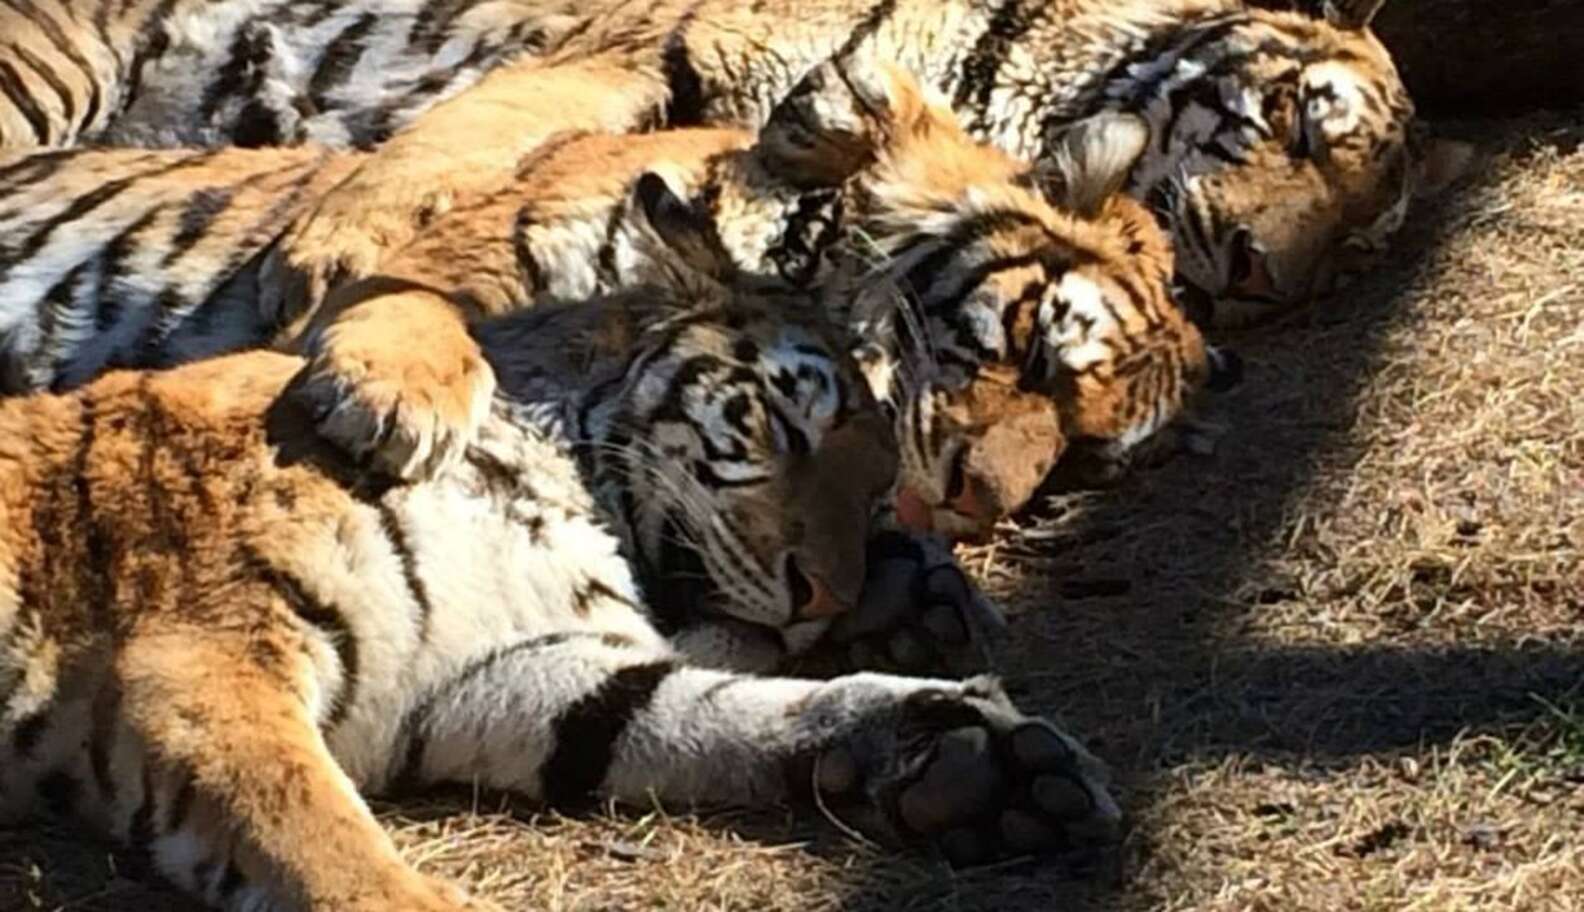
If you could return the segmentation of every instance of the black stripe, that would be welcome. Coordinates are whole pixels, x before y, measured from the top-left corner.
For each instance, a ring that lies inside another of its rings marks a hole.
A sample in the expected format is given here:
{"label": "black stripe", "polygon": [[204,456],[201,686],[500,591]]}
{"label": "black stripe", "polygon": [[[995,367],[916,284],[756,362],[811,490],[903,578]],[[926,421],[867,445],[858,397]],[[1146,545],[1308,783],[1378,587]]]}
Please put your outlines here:
{"label": "black stripe", "polygon": [[573,592],[573,612],[581,617],[588,617],[596,600],[609,600],[636,610],[637,606],[629,599],[598,578],[589,578]]}
{"label": "black stripe", "polygon": [[387,504],[380,502],[376,506],[382,530],[388,539],[400,562],[404,579],[410,595],[419,610],[418,627],[420,640],[427,640],[433,608],[427,588],[418,570],[416,555],[409,542],[399,516]]}
{"label": "black stripe", "polygon": [[833,59],[841,59],[848,56],[879,29],[895,12],[898,0],[882,0],[870,9],[854,28],[852,32],[833,57]]}
{"label": "black stripe", "polygon": [[169,48],[170,40],[164,25],[179,0],[162,0],[140,25],[126,80],[126,90],[120,100],[120,111],[125,112],[135,104],[141,92],[144,69],[148,62],[159,57]]}
{"label": "black stripe", "polygon": [[419,47],[428,55],[434,55],[446,41],[452,24],[459,14],[471,8],[472,0],[430,0],[417,13],[408,32],[407,43]]}
{"label": "black stripe", "polygon": [[781,278],[794,286],[803,286],[812,282],[826,250],[837,241],[844,216],[845,200],[841,188],[826,188],[799,195],[794,212],[788,217],[780,238],[767,252],[768,258],[774,263]]}
{"label": "black stripe", "polygon": [[99,185],[95,189],[76,198],[65,208],[40,224],[15,253],[0,263],[0,280],[4,279],[18,264],[33,257],[47,244],[57,229],[92,212],[141,181],[159,177],[182,169],[190,165],[201,164],[218,153],[212,151],[185,155],[174,161],[166,160],[158,167]]}
{"label": "black stripe", "polygon": [[606,220],[602,242],[596,256],[596,272],[600,279],[607,283],[610,291],[618,290],[621,284],[617,270],[616,249],[619,233],[624,223],[627,209],[625,203],[631,193],[621,195],[612,206]]}
{"label": "black stripe", "polygon": [[672,127],[698,126],[703,124],[705,102],[701,77],[691,58],[687,40],[687,31],[694,18],[694,11],[690,9],[680,20],[677,26],[667,35],[662,56],[662,68],[668,91],[664,115],[666,125]]}
{"label": "black stripe", "polygon": [[605,780],[614,759],[617,742],[635,716],[648,707],[661,683],[678,668],[673,661],[657,661],[627,667],[615,672],[593,692],[578,700],[558,716],[554,723],[555,749],[540,771],[542,794],[547,805],[559,808],[574,808],[587,805]]}
{"label": "black stripe", "polygon": [[194,191],[179,214],[177,230],[161,263],[161,267],[168,268],[203,239],[211,226],[229,207],[235,196],[235,187],[206,187]]}
{"label": "black stripe", "polygon": [[199,121],[208,122],[224,102],[234,97],[254,94],[261,83],[271,54],[269,36],[265,31],[252,29],[245,21],[237,29],[227,50],[227,59],[205,91],[199,109]]}
{"label": "black stripe", "polygon": [[988,25],[961,66],[958,83],[953,98],[953,107],[961,113],[966,109],[972,112],[968,129],[978,132],[988,129],[988,108],[1001,68],[1014,47],[1035,22],[1035,16],[1024,11],[1022,0],[1003,0],[992,15]]}
{"label": "black stripe", "polygon": [[997,209],[962,218],[945,234],[936,239],[926,239],[936,242],[936,248],[916,263],[900,280],[904,293],[910,293],[913,300],[922,301],[931,289],[941,271],[962,257],[964,249],[996,232],[1030,228],[1039,230],[1052,246],[1063,246],[1063,239],[1053,234],[1036,215],[1021,210]]}
{"label": "black stripe", "polygon": [[952,287],[933,294],[921,301],[924,313],[930,316],[943,317],[961,316],[963,302],[996,273],[1043,265],[1057,267],[1051,270],[1057,273],[1064,272],[1066,264],[1051,262],[1050,251],[1037,251],[1020,255],[1001,257],[978,263],[967,269],[952,273],[958,280]]}
{"label": "black stripe", "polygon": [[[1119,60],[1096,84],[1102,85],[1131,80],[1135,67],[1142,63],[1159,62],[1162,57],[1170,57],[1174,63],[1187,58],[1206,45],[1218,42],[1250,21],[1249,16],[1240,13],[1198,22],[1185,22],[1152,36],[1137,52]],[[1153,78],[1131,83],[1126,101],[1135,109],[1141,107],[1154,97],[1160,86],[1176,73],[1175,66],[1155,69]]]}
{"label": "black stripe", "polygon": [[50,67],[25,47],[13,43],[12,51],[20,61],[26,64],[58,97],[68,132],[75,120],[76,108],[75,100],[70,89]]}
{"label": "black stripe", "polygon": [[[33,152],[20,156],[10,164],[0,167],[0,192],[10,193],[50,179],[80,156],[90,152],[85,148],[74,148]],[[6,253],[5,257],[10,258],[12,254]]]}
{"label": "black stripe", "polygon": [[[76,265],[59,279],[38,302],[35,314],[39,343],[35,356],[35,364],[50,355],[57,342],[57,328],[63,324],[59,317],[68,316],[63,325],[72,326],[77,322],[69,318],[77,297],[74,293],[87,271],[90,263],[84,262]],[[63,364],[59,360],[49,365],[51,377],[47,387],[54,388],[54,376]],[[71,354],[69,350],[62,360],[69,365]]]}
{"label": "black stripe", "polygon": [[[233,245],[224,265],[213,273],[218,277],[224,277],[196,307],[197,323],[194,327],[194,335],[213,317],[213,310],[227,297],[225,293],[240,276],[243,270],[262,261],[263,249],[277,240],[288,222],[300,214],[311,178],[324,164],[331,154],[327,151],[307,166],[295,164],[252,179],[263,180],[283,175],[293,178],[295,182],[288,191],[278,194],[270,206],[252,223],[236,235],[241,239]],[[311,305],[316,304],[299,296],[284,303],[271,329],[279,329],[293,320]]]}
{"label": "black stripe", "polygon": [[365,49],[363,42],[378,21],[378,16],[372,12],[366,12],[346,27],[329,42],[308,84],[307,93],[310,102],[316,110],[324,110],[326,106],[326,96],[349,79]]}
{"label": "black stripe", "polygon": [[257,579],[273,588],[294,614],[330,641],[337,655],[342,673],[342,685],[332,700],[330,710],[323,724],[325,728],[333,728],[343,721],[358,691],[359,653],[358,642],[340,611],[314,597],[300,580],[293,575],[274,566],[263,556],[249,546],[243,544],[240,564]]}
{"label": "black stripe", "polygon": [[79,439],[70,470],[76,498],[74,527],[83,533],[85,541],[85,571],[88,577],[79,598],[85,602],[97,629],[111,629],[111,607],[114,589],[112,577],[112,545],[96,515],[89,475],[89,462],[97,439],[98,409],[92,395],[85,391],[80,397]]}
{"label": "black stripe", "polygon": [[[1018,295],[1003,305],[1001,316],[1002,331],[1006,349],[1006,362],[1024,362],[1030,350],[1044,334],[1040,332],[1037,317],[1037,310],[1044,297],[1046,289],[1055,281],[1056,276],[1042,276],[1026,283]],[[1027,337],[1020,336],[1018,332],[1020,325],[1028,326],[1029,332]],[[1036,308],[1035,315],[1027,320],[1023,319],[1029,308]]]}
{"label": "black stripe", "polygon": [[401,762],[391,775],[390,788],[394,792],[409,791],[423,784],[421,774],[430,734],[428,730],[436,706],[464,687],[502,662],[522,653],[557,647],[573,640],[597,638],[610,645],[609,635],[586,632],[563,632],[533,637],[492,649],[470,662],[450,678],[430,691],[404,715],[396,740],[397,744],[404,745]]}
{"label": "black stripe", "polygon": [[228,862],[217,887],[217,898],[223,905],[239,889],[243,886],[245,882],[243,874],[234,862]]}
{"label": "black stripe", "polygon": [[28,123],[39,145],[44,146],[50,145],[49,123],[47,114],[40,108],[18,72],[8,61],[0,58],[0,93],[4,94]]}
{"label": "black stripe", "polygon": [[85,129],[93,126],[102,105],[102,98],[100,80],[96,71],[72,40],[66,34],[57,21],[40,9],[30,0],[0,0],[17,11],[21,16],[38,28],[57,51],[79,69],[88,84],[89,90],[86,108],[81,122],[75,126]]}
{"label": "black stripe", "polygon": [[[101,287],[113,287],[115,282],[127,275],[126,260],[141,249],[137,236],[158,218],[164,207],[156,205],[124,228],[103,247],[100,257],[102,263],[101,274]],[[96,307],[95,320],[96,331],[106,333],[118,323],[125,307],[125,295],[113,292],[93,295]]]}

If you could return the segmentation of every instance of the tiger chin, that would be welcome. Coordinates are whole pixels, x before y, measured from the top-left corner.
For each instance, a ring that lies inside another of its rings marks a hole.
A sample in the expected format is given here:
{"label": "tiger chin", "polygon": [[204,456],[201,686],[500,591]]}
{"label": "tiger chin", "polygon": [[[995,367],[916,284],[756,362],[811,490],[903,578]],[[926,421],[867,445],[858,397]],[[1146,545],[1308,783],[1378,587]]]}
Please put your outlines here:
{"label": "tiger chin", "polygon": [[[819,626],[864,577],[866,520],[889,490],[898,464],[888,425],[836,332],[802,299],[740,289],[691,295],[651,288],[484,321],[474,330],[501,385],[474,443],[442,479],[395,485],[326,448],[288,389],[303,379],[301,359],[268,351],[229,356],[159,372],[114,372],[73,392],[0,402],[0,818],[63,812],[146,854],[159,874],[218,908],[337,912],[490,909],[405,864],[361,798],[454,781],[514,791],[564,809],[612,799],[679,806],[824,801],[899,845],[931,846],[959,865],[1024,854],[1087,852],[1116,838],[1120,816],[1099,763],[1049,722],[1021,714],[994,681],[852,675],[825,681],[767,677],[711,663],[743,661],[742,650],[710,655],[709,645],[748,634],[797,648],[797,628]],[[709,248],[684,219],[662,227],[683,250]],[[672,573],[692,583],[689,601],[659,601]]]}

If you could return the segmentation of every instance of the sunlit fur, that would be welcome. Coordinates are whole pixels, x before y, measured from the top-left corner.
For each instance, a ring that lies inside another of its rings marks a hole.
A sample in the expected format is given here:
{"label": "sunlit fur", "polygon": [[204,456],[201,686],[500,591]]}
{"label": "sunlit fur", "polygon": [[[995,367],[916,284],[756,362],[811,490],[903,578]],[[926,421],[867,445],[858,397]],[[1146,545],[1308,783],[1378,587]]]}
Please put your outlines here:
{"label": "sunlit fur", "polygon": [[[838,590],[863,571],[864,515],[888,485],[896,463],[875,405],[810,306],[782,300],[681,300],[657,290],[511,315],[477,329],[503,390],[463,459],[441,479],[393,486],[326,447],[287,390],[302,361],[266,351],[213,359],[163,372],[114,372],[74,392],[0,401],[0,821],[46,812],[75,816],[146,857],[163,878],[217,906],[251,912],[457,912],[490,909],[406,866],[359,796],[446,783],[509,789],[570,811],[603,801],[766,805],[819,788],[876,815],[883,832],[927,842],[898,793],[917,787],[948,730],[990,734],[995,749],[974,762],[1042,784],[950,805],[993,820],[1007,806],[1048,828],[1047,849],[1114,837],[1118,815],[1095,761],[1047,723],[1021,716],[993,682],[858,675],[817,682],[707,669],[664,634],[682,625],[721,631],[704,646],[754,630],[777,639],[798,607],[773,566],[788,556]],[[678,602],[664,580],[671,573],[701,572]],[[844,778],[819,777],[818,759],[829,755]],[[1039,798],[1049,784],[1066,804]]]}
{"label": "sunlit fur", "polygon": [[1413,110],[1387,53],[1366,27],[1379,3],[1326,4],[1324,18],[1246,8],[1240,0],[1049,0],[1012,4],[978,0],[836,0],[822,4],[668,0],[634,7],[613,0],[449,3],[442,0],[221,0],[171,0],[105,4],[93,16],[68,14],[63,0],[33,0],[0,10],[0,31],[17,37],[0,55],[13,75],[0,92],[0,145],[59,145],[90,137],[135,144],[197,143],[378,145],[395,136],[392,151],[329,201],[320,228],[303,231],[296,264],[311,271],[366,257],[365,238],[405,233],[468,188],[512,167],[520,156],[562,129],[625,130],[668,124],[757,124],[802,74],[837,52],[901,61],[947,95],[975,133],[1023,156],[1047,157],[1062,125],[1106,109],[1146,117],[1155,138],[1128,189],[1160,210],[1181,249],[1181,272],[1218,320],[1235,321],[1291,305],[1328,289],[1335,275],[1360,266],[1402,221],[1419,169],[1406,135]]}
{"label": "sunlit fur", "polygon": [[[687,287],[695,273],[656,238],[633,199],[632,186],[646,172],[662,176],[710,221],[738,271],[789,287],[805,287],[836,269],[861,273],[860,286],[825,296],[841,319],[885,356],[869,373],[896,416],[909,489],[933,507],[939,532],[972,533],[1023,505],[1073,434],[1112,443],[1116,459],[1175,414],[1203,376],[1202,342],[1171,305],[1161,277],[1171,270],[1165,239],[1137,206],[1119,195],[1091,215],[1058,209],[1035,188],[1039,183],[1088,184],[1119,179],[1130,163],[1070,162],[1033,180],[1028,166],[969,138],[948,109],[927,100],[904,72],[883,69],[843,75],[826,66],[785,101],[762,136],[724,130],[677,130],[632,137],[578,136],[557,144],[506,181],[434,220],[414,243],[390,255],[378,276],[344,289],[335,307],[371,307],[389,298],[390,340],[404,349],[417,334],[434,350],[448,339],[420,319],[433,295],[412,301],[413,288],[438,290],[474,319],[557,298],[574,300],[647,282]],[[158,366],[268,342],[290,348],[318,312],[310,303],[280,311],[267,308],[271,243],[360,157],[303,151],[83,151],[15,156],[0,177],[17,206],[0,224],[0,239],[15,258],[0,257],[5,376],[8,389],[70,388],[109,366]],[[1053,298],[1069,299],[1078,282],[1104,291],[1082,297],[1077,314],[1105,303],[1105,319],[1085,318],[1095,335],[1081,344],[1057,324]],[[1117,365],[1075,362],[1076,343],[1107,360],[1110,345],[1129,354]],[[1087,416],[1101,399],[1119,403],[1108,425]],[[1087,372],[1086,391],[1062,385],[1063,369]],[[859,314],[847,302],[867,299]]]}

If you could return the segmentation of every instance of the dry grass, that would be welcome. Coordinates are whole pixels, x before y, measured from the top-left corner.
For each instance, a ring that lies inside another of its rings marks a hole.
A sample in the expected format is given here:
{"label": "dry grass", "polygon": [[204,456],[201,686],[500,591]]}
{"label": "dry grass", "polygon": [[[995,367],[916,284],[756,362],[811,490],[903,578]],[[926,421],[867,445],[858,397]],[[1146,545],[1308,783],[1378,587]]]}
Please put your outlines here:
{"label": "dry grass", "polygon": [[[1183,458],[1108,492],[1053,495],[1043,510],[965,558],[1018,613],[1006,660],[1008,682],[1026,705],[1061,714],[1114,764],[1133,827],[1112,871],[1078,882],[1051,870],[1016,867],[954,875],[928,858],[887,855],[847,842],[831,827],[776,816],[681,818],[624,813],[577,821],[510,813],[501,798],[460,795],[384,813],[408,857],[516,908],[818,910],[1122,909],[1195,910],[1567,910],[1584,908],[1584,148],[1584,117],[1465,126],[1491,156],[1457,196],[1421,214],[1396,264],[1334,306],[1233,340],[1251,368],[1243,388],[1214,407],[1231,430],[1213,458]],[[115,873],[115,858],[60,831],[0,831],[0,909],[187,909],[172,895]]]}

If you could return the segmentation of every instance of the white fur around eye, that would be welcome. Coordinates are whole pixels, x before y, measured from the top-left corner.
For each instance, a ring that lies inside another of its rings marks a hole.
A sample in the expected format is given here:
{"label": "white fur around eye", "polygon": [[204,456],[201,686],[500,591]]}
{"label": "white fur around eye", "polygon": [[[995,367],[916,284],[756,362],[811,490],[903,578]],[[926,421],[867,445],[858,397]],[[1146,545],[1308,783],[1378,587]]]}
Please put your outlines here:
{"label": "white fur around eye", "polygon": [[1322,136],[1328,138],[1339,136],[1355,129],[1365,111],[1356,74],[1348,67],[1335,63],[1322,63],[1309,68],[1304,74],[1305,120],[1317,128]]}
{"label": "white fur around eye", "polygon": [[1103,342],[1117,330],[1112,310],[1105,306],[1103,291],[1088,278],[1069,272],[1058,285],[1054,300],[1042,307],[1067,307],[1066,314],[1058,321],[1051,319],[1052,314],[1042,314],[1041,322],[1050,327],[1047,340],[1064,365],[1075,371],[1081,371],[1110,357],[1111,351]]}

